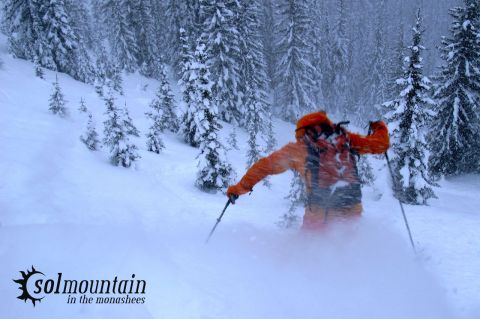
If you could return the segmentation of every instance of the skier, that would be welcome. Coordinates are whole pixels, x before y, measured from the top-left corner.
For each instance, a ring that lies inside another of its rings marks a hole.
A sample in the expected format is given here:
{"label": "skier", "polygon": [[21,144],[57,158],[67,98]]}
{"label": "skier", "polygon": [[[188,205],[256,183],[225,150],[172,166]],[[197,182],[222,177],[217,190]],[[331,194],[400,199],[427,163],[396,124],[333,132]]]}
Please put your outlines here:
{"label": "skier", "polygon": [[384,122],[380,121],[370,123],[371,134],[364,136],[349,132],[342,127],[342,123],[334,124],[327,116],[325,112],[321,111],[303,116],[297,123],[295,132],[296,142],[288,144],[268,156],[257,161],[247,172],[238,184],[230,186],[227,191],[227,197],[234,198],[251,191],[253,186],[269,175],[282,173],[288,169],[292,169],[298,172],[305,182],[307,200],[302,229],[315,230],[324,228],[329,218],[344,218],[360,216],[362,211],[361,196],[361,188],[356,166],[357,155],[366,154],[380,154],[386,152],[389,147],[389,139],[388,130]]}

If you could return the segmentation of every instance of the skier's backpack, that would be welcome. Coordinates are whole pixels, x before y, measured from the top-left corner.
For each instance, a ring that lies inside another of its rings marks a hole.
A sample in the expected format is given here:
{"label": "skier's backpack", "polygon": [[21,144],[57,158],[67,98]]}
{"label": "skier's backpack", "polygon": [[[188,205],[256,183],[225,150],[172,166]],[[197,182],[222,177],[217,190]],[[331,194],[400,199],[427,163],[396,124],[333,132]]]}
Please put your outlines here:
{"label": "skier's backpack", "polygon": [[[310,183],[306,182],[307,186],[307,205],[311,205],[324,208],[340,208],[352,206],[361,202],[362,195],[361,190],[360,180],[358,176],[357,162],[358,154],[352,150],[347,132],[343,126],[350,122],[341,122],[332,127],[322,127],[322,134],[318,134],[312,133],[307,127],[306,142],[308,153],[305,163],[305,172],[306,180],[310,179]],[[313,141],[309,140],[312,136],[317,139]],[[344,181],[344,174],[348,176]]]}

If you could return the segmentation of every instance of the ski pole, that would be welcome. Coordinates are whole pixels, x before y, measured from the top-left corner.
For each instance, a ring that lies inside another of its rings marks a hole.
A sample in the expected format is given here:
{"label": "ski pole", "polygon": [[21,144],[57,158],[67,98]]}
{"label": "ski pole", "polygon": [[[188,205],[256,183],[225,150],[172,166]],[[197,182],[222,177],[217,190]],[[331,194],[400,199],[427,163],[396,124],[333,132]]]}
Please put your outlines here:
{"label": "ski pole", "polygon": [[239,197],[236,195],[231,195],[228,200],[225,206],[220,215],[217,219],[215,224],[209,234],[206,240],[205,244],[207,244],[208,243],[216,228],[220,222],[226,210],[230,204],[235,204],[235,200]]}
{"label": "ski pole", "polygon": [[[398,199],[399,204],[401,209],[405,225],[408,232],[409,238],[414,252],[416,253],[416,251],[414,243],[409,225],[404,209],[403,205],[400,199]],[[393,174],[393,172],[389,158],[387,152],[384,152],[385,156],[389,169],[389,170],[393,184],[394,184],[394,188],[397,189],[397,184]]]}

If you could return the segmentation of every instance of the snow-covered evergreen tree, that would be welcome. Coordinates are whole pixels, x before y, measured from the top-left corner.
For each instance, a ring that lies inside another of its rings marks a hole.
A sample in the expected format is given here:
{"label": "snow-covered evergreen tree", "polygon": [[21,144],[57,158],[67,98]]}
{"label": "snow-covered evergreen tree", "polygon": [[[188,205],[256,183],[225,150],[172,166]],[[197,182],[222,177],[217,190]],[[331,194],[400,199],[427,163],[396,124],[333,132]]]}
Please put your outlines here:
{"label": "snow-covered evergreen tree", "polygon": [[113,57],[117,62],[121,70],[125,70],[128,72],[132,72],[137,69],[137,61],[138,49],[135,37],[135,25],[132,24],[132,15],[134,10],[133,6],[135,2],[127,0],[104,0],[101,6],[103,22],[108,33],[108,37]]}
{"label": "snow-covered evergreen tree", "polygon": [[400,94],[401,88],[397,85],[396,80],[403,76],[403,66],[405,54],[404,29],[404,25],[402,21],[398,27],[399,31],[397,37],[392,58],[390,64],[388,75],[387,93],[389,97],[394,98]]}
{"label": "snow-covered evergreen tree", "polygon": [[26,59],[33,59],[35,56],[34,42],[41,32],[39,22],[39,16],[38,12],[39,6],[36,1],[12,0],[5,0],[2,6],[3,20],[3,28],[8,38],[9,50],[15,57]]}
{"label": "snow-covered evergreen tree", "polygon": [[315,83],[314,87],[313,98],[314,105],[320,105],[325,102],[324,99],[322,89],[323,74],[322,65],[325,61],[325,52],[327,41],[324,37],[322,28],[324,19],[323,15],[325,10],[324,7],[325,5],[323,1],[310,0],[310,14],[312,21],[311,27],[309,31],[311,34],[310,36],[312,40],[311,47],[310,60],[313,67],[313,79]]}
{"label": "snow-covered evergreen tree", "polygon": [[147,137],[147,143],[146,141],[148,151],[150,151],[159,154],[164,147],[165,147],[160,135],[163,130],[161,119],[161,112],[160,105],[154,101],[150,105],[152,111],[146,113],[147,117],[150,119],[151,123]]}
{"label": "snow-covered evergreen tree", "polygon": [[[277,140],[276,142],[275,134],[273,128],[273,117],[271,112],[268,118],[267,124],[265,132],[266,132],[263,138],[265,146],[263,150],[263,154],[268,154],[272,153],[275,149],[277,145]],[[269,177],[267,177],[263,179],[263,185],[267,186],[269,188],[271,187],[271,183]]]}
{"label": "snow-covered evergreen tree", "polygon": [[247,152],[246,157],[247,155],[247,161],[246,168],[248,169],[261,158],[260,147],[257,140],[257,135],[258,131],[251,129],[255,124],[256,123],[250,123],[248,127],[247,125],[248,137],[249,137],[247,142],[248,146]]}
{"label": "snow-covered evergreen tree", "polygon": [[7,0],[3,7],[4,11],[6,30],[9,41],[9,47],[14,56],[32,61],[37,58],[40,65],[46,68],[70,74],[76,79],[86,82],[92,82],[92,71],[87,53],[79,36],[75,32],[64,0]]}
{"label": "snow-covered evergreen tree", "polygon": [[135,4],[132,15],[131,14],[132,21],[135,25],[135,38],[138,49],[137,54],[137,63],[142,66],[141,72],[144,76],[151,77],[155,75],[157,59],[156,58],[159,54],[159,50],[157,46],[157,41],[154,27],[154,23],[152,13],[153,6],[151,0],[138,0]]}
{"label": "snow-covered evergreen tree", "polygon": [[108,78],[112,76],[113,72],[112,66],[107,54],[105,46],[102,44],[100,44],[97,50],[95,67],[94,72],[95,76],[94,83],[95,90],[98,95],[103,98],[104,89],[107,85],[109,81]]}
{"label": "snow-covered evergreen tree", "polygon": [[334,51],[334,43],[332,39],[330,21],[331,19],[328,10],[326,10],[324,2],[320,2],[318,5],[319,15],[321,15],[321,20],[317,23],[320,27],[322,36],[320,46],[317,48],[321,51],[318,52],[320,65],[316,67],[320,68],[321,76],[321,80],[320,85],[322,96],[324,100],[324,106],[326,111],[333,114],[336,110],[335,103],[335,98],[336,90],[333,86],[336,74],[333,68],[334,56],[330,53]]}
{"label": "snow-covered evergreen tree", "polygon": [[275,137],[275,133],[273,127],[273,116],[274,115],[270,114],[269,119],[267,123],[267,130],[266,128],[267,133],[265,139],[265,145],[266,143],[265,149],[265,153],[269,153],[273,152],[277,145],[277,142]]}
{"label": "snow-covered evergreen tree", "polygon": [[236,17],[240,8],[240,3],[235,0],[201,0],[201,10],[205,17],[204,22],[202,38],[206,41],[207,54],[209,59],[208,63],[211,74],[211,78],[213,85],[212,91],[214,95],[214,99],[218,105],[221,118],[226,121],[235,125],[242,122],[242,118],[243,112],[241,103],[241,93],[239,92],[238,83],[240,77],[238,68],[240,59],[240,37]]}
{"label": "snow-covered evergreen tree", "polygon": [[147,139],[146,146],[147,144],[147,150],[158,154],[162,151],[161,150],[165,148],[165,146],[159,132],[158,128],[153,124],[150,128],[148,134],[146,135]]}
{"label": "snow-covered evergreen tree", "polygon": [[235,126],[232,126],[232,128],[227,139],[227,142],[230,147],[231,147],[229,150],[233,149],[238,151],[239,149],[237,137],[237,133],[236,128]]}
{"label": "snow-covered evergreen tree", "polygon": [[285,121],[296,122],[303,114],[311,112],[314,108],[311,98],[313,94],[315,81],[313,79],[314,69],[310,63],[309,57],[311,40],[308,31],[311,26],[311,21],[308,14],[309,8],[305,1],[295,0],[281,0],[278,6],[280,18],[276,28],[278,31],[278,41],[276,46],[276,50],[279,54],[278,63],[276,70],[276,104],[281,106],[279,114]]}
{"label": "snow-covered evergreen tree", "polygon": [[122,111],[122,117],[123,125],[125,129],[127,134],[130,135],[137,137],[140,137],[140,133],[139,131],[133,123],[133,121],[130,116],[128,110],[126,103],[125,101],[125,105]]}
{"label": "snow-covered evergreen tree", "polygon": [[80,136],[80,140],[85,144],[88,149],[93,151],[98,150],[99,146],[99,144],[98,135],[96,131],[95,124],[93,121],[93,117],[91,113],[89,111],[88,115],[87,130],[85,134],[85,137],[84,135]]}
{"label": "snow-covered evergreen tree", "polygon": [[347,13],[345,0],[337,0],[337,14],[338,16],[334,31],[334,37],[332,41],[331,64],[333,75],[332,91],[333,95],[332,100],[332,109],[334,113],[341,114],[348,112],[348,76],[351,64],[350,59],[351,54],[350,49],[350,42],[347,33]]}
{"label": "snow-covered evergreen tree", "polygon": [[368,72],[364,75],[365,79],[365,92],[361,110],[358,110],[357,121],[360,125],[365,125],[365,119],[373,118],[376,112],[374,106],[382,103],[387,100],[388,96],[387,91],[388,84],[387,61],[387,54],[386,50],[384,25],[383,21],[385,14],[385,0],[381,0],[376,13],[374,28],[373,46],[368,58]]}
{"label": "snow-covered evergreen tree", "polygon": [[247,162],[251,164],[259,158],[261,151],[257,138],[267,135],[268,119],[270,108],[267,95],[268,80],[266,72],[266,66],[261,35],[261,26],[260,24],[261,8],[259,0],[247,0],[242,3],[239,19],[239,25],[241,44],[240,49],[242,60],[241,58],[240,72],[241,78],[240,85],[243,92],[244,115],[241,122],[247,130],[249,134],[249,148],[247,156]]}
{"label": "snow-covered evergreen tree", "polygon": [[420,11],[418,9],[415,25],[413,29],[413,43],[408,47],[409,55],[405,59],[404,76],[396,81],[402,88],[399,98],[384,104],[389,111],[387,119],[392,130],[391,136],[394,155],[392,159],[394,178],[394,189],[396,197],[403,202],[411,204],[426,204],[429,198],[435,197],[432,187],[434,185],[429,176],[427,164],[428,149],[426,138],[427,126],[431,118],[431,108],[433,101],[429,98],[430,80],[423,75],[422,52],[425,48],[422,43],[422,34],[424,33]]}
{"label": "snow-covered evergreen tree", "polygon": [[85,2],[76,0],[65,0],[66,11],[67,11],[71,21],[71,25],[73,30],[79,39],[86,48],[91,49],[95,48],[94,34],[97,30],[93,31],[93,25],[90,14]]}
{"label": "snow-covered evergreen tree", "polygon": [[71,19],[67,14],[64,0],[38,0],[41,2],[40,11],[44,28],[43,31],[48,42],[49,50],[55,63],[55,69],[62,72],[66,72],[75,78],[85,82],[89,82],[91,74],[89,68],[89,61],[84,50],[83,45],[79,40],[78,35],[73,31]]}
{"label": "snow-covered evergreen tree", "polygon": [[38,56],[35,56],[33,62],[34,60],[35,74],[36,76],[42,79],[44,79],[44,72],[42,66],[40,64]]}
{"label": "snow-covered evergreen tree", "polygon": [[61,117],[67,117],[68,115],[68,111],[66,107],[66,102],[60,86],[58,81],[58,77],[56,75],[56,80],[51,84],[53,84],[53,88],[52,93],[49,100],[49,109],[53,114],[57,115],[57,114]]}
{"label": "snow-covered evergreen tree", "polygon": [[360,182],[362,185],[366,185],[370,186],[374,183],[375,178],[372,167],[367,157],[365,156],[360,156],[357,162],[358,173]]}
{"label": "snow-covered evergreen tree", "polygon": [[167,52],[169,60],[176,74],[180,74],[182,71],[182,56],[177,53],[182,52],[185,40],[187,40],[189,47],[195,46],[195,40],[197,39],[200,28],[195,24],[199,23],[199,19],[198,15],[200,14],[199,6],[201,1],[183,0],[167,0],[165,6],[166,16],[166,36]]}
{"label": "snow-covered evergreen tree", "polygon": [[154,99],[150,104],[151,112],[146,113],[152,122],[149,132],[147,135],[147,144],[148,150],[157,153],[159,153],[164,147],[163,141],[161,139],[160,134],[168,129],[172,132],[177,132],[179,129],[179,125],[177,116],[175,112],[174,98],[167,80],[164,66],[162,63],[160,71],[160,86]]}
{"label": "snow-covered evergreen tree", "polygon": [[198,109],[199,130],[201,133],[200,148],[200,152],[198,156],[198,169],[196,184],[201,190],[209,192],[221,190],[228,186],[231,179],[232,169],[226,158],[226,150],[220,142],[217,134],[221,127],[217,119],[217,107],[213,102],[213,98],[211,90],[212,84],[209,79],[210,75],[208,68],[206,66],[206,60],[205,45],[200,42],[195,53],[196,61],[198,66],[196,82],[197,92],[196,101]]}
{"label": "snow-covered evergreen tree", "polygon": [[78,110],[81,113],[87,113],[87,109],[85,104],[85,100],[81,96],[80,103]]}
{"label": "snow-covered evergreen tree", "polygon": [[432,174],[436,176],[445,175],[456,175],[479,171],[480,155],[480,144],[479,140],[480,132],[480,7],[479,1],[471,0],[464,0],[465,7],[456,7],[450,10],[453,20],[450,30],[451,36],[443,38],[441,50],[442,57],[445,62],[435,80],[435,90],[434,97],[436,101],[435,109],[436,113],[431,128],[430,142],[432,146],[432,151],[430,159],[430,169]]}
{"label": "snow-covered evergreen tree", "polygon": [[159,76],[160,86],[151,107],[157,109],[160,115],[159,122],[162,133],[166,129],[174,133],[179,132],[179,121],[176,112],[176,107],[173,93],[172,92],[167,77],[165,66],[161,63],[159,71]]}
{"label": "snow-covered evergreen tree", "polygon": [[286,228],[290,228],[296,226],[299,222],[299,216],[294,213],[299,205],[303,207],[306,203],[306,196],[304,183],[301,177],[298,173],[294,171],[293,173],[293,177],[291,181],[289,194],[284,198],[289,200],[289,207],[288,211],[281,216],[281,219],[278,224],[282,227]]}
{"label": "snow-covered evergreen tree", "polygon": [[104,123],[104,137],[103,141],[104,145],[108,147],[110,152],[110,160],[113,165],[118,166],[129,167],[140,158],[137,152],[137,147],[129,141],[129,136],[127,129],[124,125],[125,124],[122,110],[118,109],[115,104],[115,98],[110,91],[105,99],[106,108],[107,108],[106,114],[108,118]]}
{"label": "snow-covered evergreen tree", "polygon": [[197,97],[198,91],[196,84],[198,76],[198,68],[206,66],[198,65],[195,57],[190,50],[191,50],[189,43],[188,37],[182,28],[181,33],[182,48],[181,55],[182,56],[181,65],[182,69],[181,74],[181,78],[179,82],[182,93],[182,97],[186,107],[186,111],[183,115],[181,125],[182,125],[181,129],[185,142],[194,147],[198,147],[199,145],[202,133],[200,126],[200,122],[198,116],[202,115],[198,108]]}
{"label": "snow-covered evergreen tree", "polygon": [[108,80],[107,85],[117,92],[121,95],[123,95],[123,79],[122,77],[123,73],[121,68],[119,64],[116,64],[111,67],[111,75]]}
{"label": "snow-covered evergreen tree", "polygon": [[276,62],[276,56],[274,50],[275,43],[274,36],[275,34],[274,29],[275,25],[274,18],[274,6],[271,0],[263,0],[262,12],[261,17],[261,28],[262,34],[263,52],[265,59],[266,67],[266,71],[268,78],[269,88],[275,87],[274,82]]}

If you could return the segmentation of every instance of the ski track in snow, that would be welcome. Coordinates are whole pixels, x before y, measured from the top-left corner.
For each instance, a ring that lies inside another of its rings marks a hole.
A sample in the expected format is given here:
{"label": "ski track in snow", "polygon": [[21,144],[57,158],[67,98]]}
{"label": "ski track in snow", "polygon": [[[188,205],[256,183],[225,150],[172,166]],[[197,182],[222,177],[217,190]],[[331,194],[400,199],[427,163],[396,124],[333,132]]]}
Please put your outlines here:
{"label": "ski track in snow", "polygon": [[[292,173],[271,177],[272,189],[268,190],[259,184],[251,195],[242,197],[227,212],[208,246],[203,243],[227,199],[221,194],[204,194],[194,187],[197,150],[185,145],[177,135],[164,134],[166,148],[160,156],[145,151],[144,138],[135,139],[142,157],[135,170],[110,166],[107,151],[89,152],[78,139],[85,129],[86,117],[77,112],[80,96],[85,99],[87,107],[93,114],[98,134],[103,135],[104,106],[92,87],[75,81],[62,74],[58,75],[71,115],[67,120],[58,118],[48,113],[48,101],[55,72],[45,71],[46,81],[35,77],[32,63],[10,58],[0,47],[5,64],[0,73],[0,229],[0,307],[4,318],[136,318],[432,318],[479,318],[480,270],[479,229],[480,177],[472,176],[445,181],[430,206],[405,206],[419,254],[417,258],[411,251],[398,204],[391,196],[387,172],[381,159],[372,160],[379,176],[374,189],[364,189],[365,213],[360,222],[335,225],[327,233],[314,235],[278,229],[274,224],[287,209],[285,198]],[[66,305],[65,295],[49,295],[35,308],[16,299],[20,291],[12,281],[31,265],[53,277],[58,271],[71,278],[97,279],[136,276],[147,281],[146,303],[142,305]],[[127,76],[124,83],[126,96],[116,100],[120,106],[126,101],[133,121],[144,135],[148,126],[144,113],[157,88],[156,82],[136,75]],[[279,121],[275,125],[280,146],[293,138],[293,126]],[[239,178],[245,171],[245,149],[228,154]],[[240,145],[245,145],[246,135],[238,130]],[[224,124],[223,139],[227,138],[231,126]]]}

